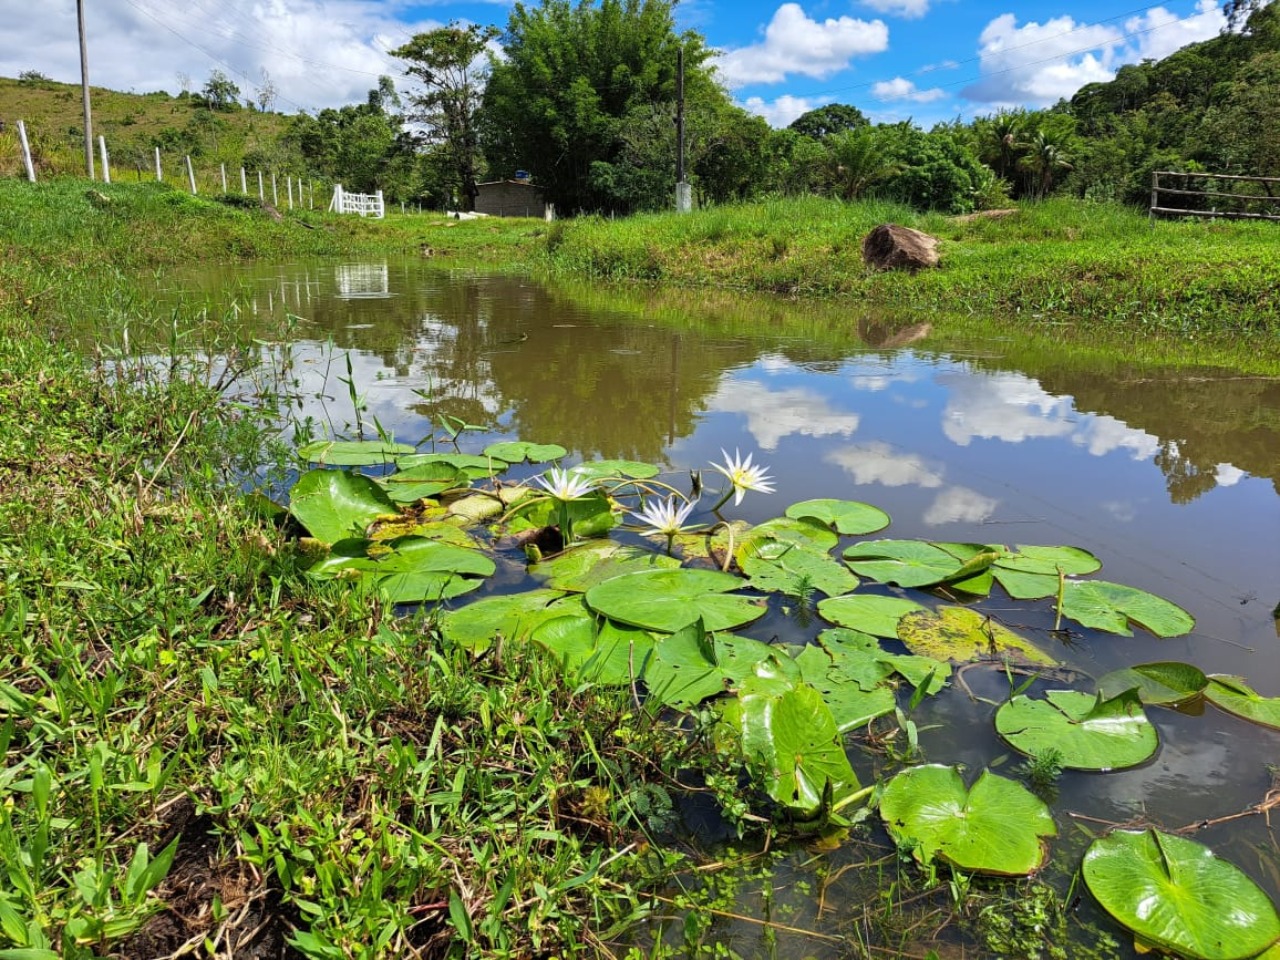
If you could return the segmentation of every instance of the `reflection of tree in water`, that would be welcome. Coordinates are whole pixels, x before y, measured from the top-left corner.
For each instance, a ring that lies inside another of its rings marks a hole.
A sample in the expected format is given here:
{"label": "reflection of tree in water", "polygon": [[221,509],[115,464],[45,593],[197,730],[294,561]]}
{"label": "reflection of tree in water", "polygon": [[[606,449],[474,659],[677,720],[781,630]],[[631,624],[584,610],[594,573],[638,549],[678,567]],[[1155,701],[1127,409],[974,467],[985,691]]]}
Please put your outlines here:
{"label": "reflection of tree in water", "polygon": [[1217,463],[1197,463],[1182,454],[1178,443],[1164,440],[1154,458],[1154,462],[1165,475],[1167,489],[1173,504],[1188,504],[1217,486]]}
{"label": "reflection of tree in water", "polygon": [[1140,367],[1117,359],[1109,363],[1090,358],[1074,361],[1062,344],[1049,351],[1014,346],[999,360],[974,361],[976,365],[992,369],[1018,370],[1036,379],[1047,393],[1072,397],[1077,412],[1109,416],[1160,439],[1161,445],[1154,464],[1164,473],[1172,501],[1187,504],[1217,486],[1218,465],[1229,464],[1246,473],[1271,479],[1280,494],[1280,379],[1241,376],[1221,370]]}

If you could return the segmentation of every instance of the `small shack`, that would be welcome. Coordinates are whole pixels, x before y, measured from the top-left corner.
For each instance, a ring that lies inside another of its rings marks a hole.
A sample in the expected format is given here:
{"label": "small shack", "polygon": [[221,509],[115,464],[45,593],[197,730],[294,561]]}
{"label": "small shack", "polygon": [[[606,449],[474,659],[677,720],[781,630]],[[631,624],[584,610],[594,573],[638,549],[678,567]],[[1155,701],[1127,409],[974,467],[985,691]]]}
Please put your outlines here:
{"label": "small shack", "polygon": [[491,216],[547,218],[547,207],[542,190],[527,179],[510,179],[477,184],[477,194],[475,202],[475,212]]}

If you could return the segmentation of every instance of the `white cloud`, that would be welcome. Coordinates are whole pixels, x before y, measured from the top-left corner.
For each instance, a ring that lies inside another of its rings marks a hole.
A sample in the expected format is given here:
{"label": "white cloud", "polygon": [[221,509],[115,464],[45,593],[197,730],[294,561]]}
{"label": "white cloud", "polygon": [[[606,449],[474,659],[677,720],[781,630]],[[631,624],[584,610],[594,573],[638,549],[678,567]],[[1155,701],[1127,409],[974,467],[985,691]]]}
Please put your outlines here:
{"label": "white cloud", "polygon": [[1126,21],[1123,30],[1108,25],[1079,23],[1066,15],[1040,23],[1032,21],[1018,27],[1016,14],[1006,13],[992,20],[980,34],[979,45],[982,79],[963,91],[967,98],[996,106],[1044,106],[1069,97],[1087,83],[1111,81],[1118,66],[1147,59],[1160,59],[1188,44],[1209,39],[1220,32],[1226,21],[1215,0],[1199,0],[1195,13],[1183,18],[1159,6]]}
{"label": "white cloud", "polygon": [[[413,33],[442,25],[438,20],[399,20],[412,6],[404,0],[240,0],[179,4],[154,0],[101,0],[85,6],[91,82],[96,86],[143,92],[162,90],[179,93],[178,74],[186,74],[197,91],[214,70],[221,70],[240,88],[242,99],[253,97],[265,66],[279,91],[278,110],[312,109],[363,101],[381,74],[401,78],[401,64],[385,51],[406,42]],[[0,45],[0,75],[14,76],[32,68],[64,82],[77,82],[80,73],[74,3],[41,4],[38,15],[30,14],[30,4],[19,0],[0,0],[0,22],[4,22],[4,43]]]}
{"label": "white cloud", "polygon": [[883,14],[902,17],[908,19],[917,19],[923,17],[929,10],[930,0],[862,0],[863,4]]}
{"label": "white cloud", "polygon": [[942,467],[929,464],[920,455],[900,452],[887,443],[877,442],[849,446],[831,451],[824,459],[841,467],[860,485],[878,483],[889,487],[908,486],[919,486],[925,488],[936,488],[942,486],[944,471]]}
{"label": "white cloud", "polygon": [[1117,522],[1124,523],[1132,522],[1137,516],[1137,509],[1135,504],[1128,500],[1111,500],[1102,502],[1101,508]]}
{"label": "white cloud", "polygon": [[1224,463],[1216,465],[1216,481],[1218,486],[1223,487],[1229,487],[1235,485],[1248,476],[1248,474],[1231,464]]}
{"label": "white cloud", "polygon": [[1187,18],[1180,18],[1175,14],[1161,7],[1152,8],[1139,17],[1126,20],[1125,30],[1136,42],[1138,55],[1135,59],[1162,59],[1188,44],[1203,41],[1218,35],[1226,25],[1226,19],[1217,0],[1201,0],[1197,5],[1197,13]]}
{"label": "white cloud", "polygon": [[1072,440],[1076,445],[1085,447],[1092,456],[1102,456],[1115,450],[1121,449],[1130,451],[1133,459],[1139,461],[1151,458],[1159,451],[1160,439],[1141,430],[1135,429],[1108,415],[1084,418]]}
{"label": "white cloud", "polygon": [[923,521],[926,525],[933,526],[959,522],[980,523],[990,518],[999,504],[998,500],[990,498],[964,487],[951,487],[939,494],[924,515]]}
{"label": "white cloud", "polygon": [[909,101],[917,103],[927,103],[946,98],[947,92],[938,87],[925,90],[919,90],[912,81],[901,77],[897,77],[890,81],[877,82],[872,87],[872,95],[877,99],[883,101]]}
{"label": "white cloud", "polygon": [[764,385],[755,381],[725,380],[708,400],[708,409],[718,412],[742,414],[746,417],[748,429],[763,450],[774,450],[782,438],[793,435],[816,437],[835,435],[848,436],[856,430],[860,422],[859,414],[834,410],[823,396],[813,391],[796,388],[772,391]]}
{"label": "white cloud", "polygon": [[786,127],[800,116],[830,101],[818,101],[784,94],[771,102],[759,97],[749,97],[742,105],[748,112],[764,117],[771,127],[778,128]]}
{"label": "white cloud", "polygon": [[889,30],[881,20],[866,21],[846,16],[818,21],[809,18],[798,3],[783,3],[765,28],[763,42],[723,53],[714,61],[724,82],[732,88],[758,83],[778,83],[795,74],[824,79],[846,68],[855,56],[882,52],[888,48]]}

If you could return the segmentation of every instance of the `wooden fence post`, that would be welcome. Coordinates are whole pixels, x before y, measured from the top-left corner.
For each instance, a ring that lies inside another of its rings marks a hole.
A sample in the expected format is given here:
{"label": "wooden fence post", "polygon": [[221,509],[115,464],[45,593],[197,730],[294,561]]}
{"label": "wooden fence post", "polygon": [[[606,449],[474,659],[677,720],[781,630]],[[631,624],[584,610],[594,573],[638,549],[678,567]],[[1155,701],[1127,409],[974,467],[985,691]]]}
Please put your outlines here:
{"label": "wooden fence post", "polygon": [[227,194],[227,177],[225,163],[221,163],[220,166],[222,193]]}
{"label": "wooden fence post", "polygon": [[245,168],[242,166],[240,169],[240,175],[242,190],[242,194],[246,196],[248,195],[247,181]]}
{"label": "wooden fence post", "polygon": [[154,152],[155,160],[155,170],[157,182],[162,182],[163,180],[161,157],[160,147],[156,147]]}
{"label": "wooden fence post", "polygon": [[108,156],[107,148],[105,142],[105,136],[99,135],[99,143],[103,180],[104,184],[110,184],[111,180]]}
{"label": "wooden fence post", "polygon": [[186,154],[185,159],[191,193],[195,196],[197,193],[197,189],[195,177],[190,156]]}
{"label": "wooden fence post", "polygon": [[273,206],[278,207],[278,202],[277,179],[276,174],[273,169],[271,176],[271,181],[273,197]]}
{"label": "wooden fence post", "polygon": [[287,178],[287,197],[288,207],[291,211],[294,205],[293,202],[293,180],[291,174]]}
{"label": "wooden fence post", "polygon": [[264,183],[262,171],[259,169],[257,172],[260,202],[265,202]]}
{"label": "wooden fence post", "polygon": [[36,182],[36,175],[24,121],[18,119],[17,124],[19,136],[27,177],[30,182]]}

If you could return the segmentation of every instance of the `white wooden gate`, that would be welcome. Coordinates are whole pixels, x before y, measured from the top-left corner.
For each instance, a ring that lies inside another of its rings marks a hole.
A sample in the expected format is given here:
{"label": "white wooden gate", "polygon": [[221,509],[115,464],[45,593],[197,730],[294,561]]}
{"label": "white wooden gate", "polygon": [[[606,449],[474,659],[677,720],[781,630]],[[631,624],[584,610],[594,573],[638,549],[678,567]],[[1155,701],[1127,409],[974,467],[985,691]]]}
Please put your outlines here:
{"label": "white wooden gate", "polygon": [[381,219],[385,217],[385,206],[383,198],[383,193],[380,189],[374,194],[349,193],[344,190],[341,184],[335,184],[333,199],[329,208],[329,212],[344,213],[354,213],[363,217],[370,216]]}

